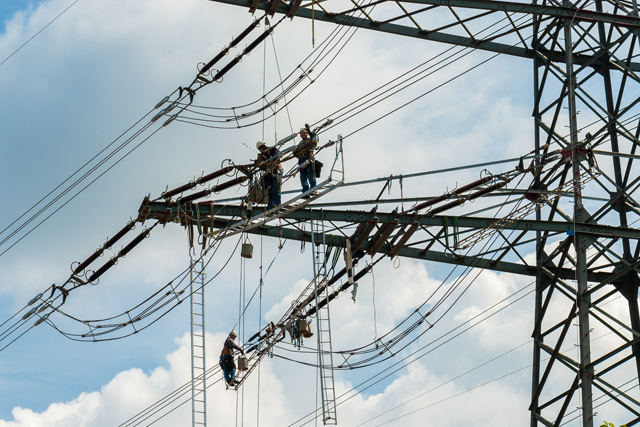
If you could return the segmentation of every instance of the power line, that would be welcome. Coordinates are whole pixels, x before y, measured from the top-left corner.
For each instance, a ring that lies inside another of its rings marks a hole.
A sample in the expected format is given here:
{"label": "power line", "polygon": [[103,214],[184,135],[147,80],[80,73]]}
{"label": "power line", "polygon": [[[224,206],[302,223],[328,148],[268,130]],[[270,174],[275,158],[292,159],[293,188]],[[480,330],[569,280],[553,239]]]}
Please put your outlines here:
{"label": "power line", "polygon": [[[481,323],[496,315],[508,307],[521,300],[533,292],[531,291],[505,306],[472,324],[429,350],[425,350],[433,344],[473,321],[488,311],[491,307],[459,325],[437,338],[402,358],[394,365],[385,368],[379,372],[356,385],[338,397],[341,401],[336,405],[341,405],[356,396],[405,368],[434,351],[444,346]],[[289,427],[296,425],[316,413],[314,411],[299,419],[290,424]],[[404,362],[402,365],[396,368],[396,364]],[[501,303],[496,303],[493,307]],[[311,421],[308,421],[301,425],[305,424]],[[375,378],[379,378],[372,382]],[[368,383],[365,387],[361,387]]]}
{"label": "power line", "polygon": [[58,15],[41,29],[34,35],[25,42],[17,49],[1,62],[0,63],[0,67],[25,46],[41,33],[55,21],[60,17],[80,0],[76,0]]}
{"label": "power line", "polygon": [[[445,385],[453,382],[477,370],[482,368],[499,359],[521,348],[526,345],[530,344],[531,340],[526,342],[503,353],[461,374],[422,393],[391,408],[386,411],[379,414],[355,426],[358,427],[368,423],[413,401],[444,386]],[[530,365],[513,372],[518,372],[532,366]],[[492,382],[497,381],[497,379],[490,381]],[[434,403],[432,406],[438,403]],[[445,400],[451,399],[449,398]]]}

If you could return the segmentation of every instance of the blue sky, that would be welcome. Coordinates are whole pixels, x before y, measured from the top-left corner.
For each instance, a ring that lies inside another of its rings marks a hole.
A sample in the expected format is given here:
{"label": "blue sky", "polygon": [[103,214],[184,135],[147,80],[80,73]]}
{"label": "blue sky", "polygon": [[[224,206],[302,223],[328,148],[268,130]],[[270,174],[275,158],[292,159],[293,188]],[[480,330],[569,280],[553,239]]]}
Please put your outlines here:
{"label": "blue sky", "polygon": [[[201,0],[150,0],[130,1],[81,0],[0,68],[1,178],[5,191],[0,223],[4,228],[181,85],[188,85],[195,76],[197,64],[213,57],[253,20],[245,10]],[[174,122],[149,140],[0,257],[0,323],[41,291],[68,278],[70,265],[87,257],[134,216],[144,196],[155,195],[218,168],[225,158],[242,163],[255,157],[255,140],[275,141],[307,122],[314,122],[438,52],[442,46],[359,31],[329,69],[287,109],[262,125],[224,131]],[[0,353],[0,427],[47,425],[117,425],[188,380],[188,304],[183,304],[144,332],[122,340],[99,343],[72,342],[43,324]],[[347,181],[425,171],[517,156],[531,150],[531,70],[527,61],[501,58],[349,138],[345,146]],[[483,426],[509,420],[516,426],[528,421],[530,345],[512,350],[530,339],[532,299],[528,297],[496,317],[360,395],[338,409],[343,425],[354,425],[442,383],[437,400],[428,395],[402,407],[396,415],[428,406],[446,396],[461,396],[388,425],[418,425],[424,416],[443,426],[471,422]],[[255,256],[243,266],[238,255],[231,256],[235,241],[226,243],[211,265],[209,275],[222,271],[207,289],[208,364],[214,365],[224,336],[237,322],[242,276],[248,293],[258,284],[261,257],[265,265],[276,259],[266,278],[262,306],[252,305],[243,334],[252,335],[261,320],[275,320],[311,277],[310,247],[302,253],[300,242],[287,242],[279,253],[277,241],[254,238]],[[398,323],[448,274],[451,268],[404,259],[397,270],[391,262],[381,263],[372,277],[362,282],[356,304],[346,295],[337,300],[332,316],[336,348],[349,348]],[[159,229],[92,287],[73,292],[64,308],[81,319],[103,318],[130,308],[176,276],[188,263],[186,232],[175,224]],[[225,76],[223,83],[205,87],[197,96],[198,106],[235,107],[260,98],[263,88],[277,86],[279,74],[288,75],[312,50],[310,21],[285,20],[269,40]],[[253,383],[242,397],[246,424],[253,425],[259,395],[262,426],[294,421],[314,409],[315,371],[277,359],[268,359],[262,366],[260,394]],[[5,58],[70,5],[72,0],[2,2],[0,13],[5,24],[0,39],[0,56]],[[420,341],[422,345],[529,283],[528,279],[485,272],[441,327]],[[432,196],[478,177],[479,169],[405,182],[405,197]],[[223,425],[235,425],[236,395],[219,384],[209,392],[210,414]],[[350,133],[414,95],[407,93],[335,128],[333,136]],[[487,57],[480,52],[413,89],[414,94]],[[376,197],[382,186],[375,185],[332,193],[333,201]],[[338,374],[338,389],[345,390],[377,371]],[[155,425],[185,425],[191,417],[187,406]],[[452,381],[461,373],[510,350],[514,351],[485,369]],[[474,392],[463,391],[521,368],[526,369]],[[316,43],[327,38],[333,27],[316,23]],[[389,196],[400,197],[400,186],[394,185]],[[454,408],[467,407],[464,415]]]}
{"label": "blue sky", "polygon": [[30,6],[36,5],[41,2],[25,0],[8,0],[3,2],[0,6],[0,11],[3,21],[3,22],[12,17],[16,12],[27,9]]}

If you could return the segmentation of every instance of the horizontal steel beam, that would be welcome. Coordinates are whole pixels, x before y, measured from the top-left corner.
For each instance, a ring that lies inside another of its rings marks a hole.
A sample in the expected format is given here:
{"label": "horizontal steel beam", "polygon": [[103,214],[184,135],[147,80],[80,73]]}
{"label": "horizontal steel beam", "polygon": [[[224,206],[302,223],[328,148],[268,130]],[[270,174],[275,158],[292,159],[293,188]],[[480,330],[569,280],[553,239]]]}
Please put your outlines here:
{"label": "horizontal steel beam", "polygon": [[585,9],[580,9],[558,6],[539,5],[527,3],[497,1],[475,0],[402,0],[402,3],[408,3],[430,5],[441,5],[451,7],[457,7],[481,10],[489,10],[513,13],[521,13],[559,18],[570,18],[574,21],[601,22],[612,24],[618,26],[640,28],[640,18],[627,15],[613,14]]}
{"label": "horizontal steel beam", "polygon": [[[422,30],[418,28],[395,24],[388,22],[375,22],[365,18],[357,18],[341,13],[333,13],[320,10],[301,7],[296,12],[296,16],[346,26],[355,27],[387,33],[460,46],[530,59],[534,58],[534,51],[530,48],[489,41],[435,31]],[[623,15],[616,15],[585,10],[576,10],[558,7],[540,6],[517,3],[486,1],[460,1],[459,7],[474,8],[485,10],[508,11],[527,10],[532,14],[559,18],[564,17],[575,17],[577,21],[597,22],[601,21],[620,26],[635,28],[640,27],[640,22],[639,18]],[[542,48],[538,50],[554,62],[564,63],[566,57],[564,51],[552,52]],[[215,2],[249,8],[253,5],[251,0],[208,0]],[[594,56],[574,54],[573,63],[581,65],[592,64]],[[442,5],[451,6],[448,0],[429,1],[425,0],[417,0],[411,2],[433,5]],[[275,12],[283,14],[289,14],[289,6],[282,2]],[[640,63],[633,62],[627,65],[630,70],[640,71]],[[267,10],[269,3],[261,2],[257,9]],[[610,68],[617,68],[611,64]]]}
{"label": "horizontal steel beam", "polygon": [[[491,270],[527,276],[536,277],[536,267],[509,262],[497,261],[491,259],[474,256],[467,256],[409,247],[405,246],[398,251],[397,256],[416,259]],[[258,235],[301,241],[311,242],[312,238],[311,233],[292,228],[265,225],[248,230],[247,233]],[[346,236],[326,234],[325,239],[327,245],[343,248],[346,248]],[[589,271],[588,276],[589,281],[598,283],[608,281],[612,273]],[[560,279],[575,279],[575,270],[567,268],[554,269]],[[212,222],[214,228],[223,229],[235,221],[216,219]],[[386,243],[378,249],[377,253],[388,254],[392,248]],[[364,242],[359,249],[368,251],[373,245],[369,242]]]}
{"label": "horizontal steel beam", "polygon": [[[404,246],[397,251],[397,256],[511,273],[536,277],[536,267],[516,263],[500,261],[473,255],[467,256],[454,253],[429,250],[408,246]],[[424,226],[443,226],[446,218],[412,215],[396,215],[392,213],[373,213],[361,211],[314,211],[312,218],[338,222],[357,223],[372,221],[376,217],[378,223],[390,223],[395,220],[400,224],[411,224],[415,222]],[[241,218],[261,213],[263,209],[256,209],[252,212],[238,206],[205,204],[197,204],[201,223],[220,230],[236,223]],[[178,216],[178,205],[174,203],[154,202],[146,200],[141,206],[138,221],[153,220],[164,222],[179,222],[184,225],[184,215],[194,218],[195,205],[190,206],[180,206],[180,216]],[[246,231],[252,234],[312,242],[312,235],[296,228],[264,225]],[[513,229],[557,231],[566,231],[572,224],[564,222],[522,220],[507,226]],[[491,218],[478,218],[458,217],[458,227],[482,228],[496,221]],[[577,224],[578,228],[583,232],[600,233],[610,237],[609,232],[621,232],[620,228],[597,226],[593,225]],[[299,209],[282,217],[291,220],[303,221],[311,219],[311,209]],[[588,280],[596,283],[607,282],[613,277],[612,273],[588,271]],[[325,237],[327,245],[346,248],[346,236],[327,234]],[[560,279],[575,279],[575,270],[568,268],[554,269]],[[393,248],[386,242],[375,251],[381,254],[390,254]],[[367,251],[372,249],[373,243],[365,240],[358,249]],[[623,228],[635,238],[640,238],[640,231]],[[220,219],[227,216],[230,219]]]}
{"label": "horizontal steel beam", "polygon": [[[596,237],[640,239],[640,229],[626,228],[595,224],[588,224],[559,221],[542,221],[527,219],[521,219],[512,223],[502,224],[499,229],[542,231],[557,233],[577,233],[588,234]],[[390,223],[397,219],[399,226],[416,222],[423,227],[442,226],[446,223],[453,224],[452,216],[436,216],[405,214],[399,215],[392,213],[343,210],[313,210],[313,218],[336,222],[359,223],[372,221],[377,218],[378,223]],[[201,218],[215,216],[244,218],[262,213],[264,208],[256,208],[250,211],[235,205],[199,204],[198,207]],[[161,202],[148,202],[141,205],[140,212],[146,211],[146,219],[164,220],[162,222],[173,222],[178,216],[178,205]],[[456,218],[459,228],[483,229],[489,228],[496,223],[496,218],[470,217],[461,216]],[[281,218],[306,221],[311,220],[311,208],[302,208],[286,214]],[[182,206],[183,214],[186,207]]]}

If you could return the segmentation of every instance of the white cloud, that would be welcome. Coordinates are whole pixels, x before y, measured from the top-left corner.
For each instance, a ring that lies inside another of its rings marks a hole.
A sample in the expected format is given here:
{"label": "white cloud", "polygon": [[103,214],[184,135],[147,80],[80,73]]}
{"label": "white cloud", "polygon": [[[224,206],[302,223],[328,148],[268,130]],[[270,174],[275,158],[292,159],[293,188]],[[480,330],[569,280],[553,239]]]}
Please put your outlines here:
{"label": "white cloud", "polygon": [[[190,339],[186,334],[176,341],[178,348],[167,355],[168,367],[157,367],[147,373],[136,367],[119,373],[98,391],[81,393],[78,397],[67,402],[52,403],[42,413],[18,407],[12,410],[13,421],[0,420],[0,427],[76,426],[89,426],[98,427],[119,424],[142,413],[142,418],[149,417],[144,424],[160,417],[155,426],[183,425],[190,416],[191,404],[188,402],[176,411],[166,414],[175,404],[149,412],[141,412],[187,382],[190,376]],[[420,411],[405,418],[403,422],[413,425],[417,420],[426,417],[446,423],[468,421],[470,417],[496,421],[506,413],[495,413],[505,401],[510,401],[508,414],[522,419],[522,408],[527,399],[512,391],[507,383],[493,383],[481,393],[491,394],[490,400],[474,393],[461,393],[467,390],[444,377],[436,376],[421,363],[414,363],[381,392],[365,398],[359,395],[338,406],[339,425],[356,425],[397,406],[387,417],[398,418],[413,411]],[[301,395],[291,395],[288,383],[298,382],[296,376],[284,370],[274,371],[268,357],[262,364],[260,375],[260,425],[282,425],[313,411],[314,394],[312,384],[306,384],[307,391]],[[237,393],[225,390],[221,382],[211,385],[207,393],[209,419],[222,426],[235,425],[236,397],[244,409],[243,416],[247,424],[254,425],[257,400],[254,380],[247,381],[246,391]],[[225,338],[224,334],[207,334],[207,345],[210,349],[207,361],[209,367],[216,366],[217,349]],[[465,411],[466,416],[451,409],[462,404],[474,406],[473,416]],[[338,397],[351,388],[351,384],[338,381],[336,387]],[[219,374],[208,381],[218,380]],[[384,421],[386,416],[375,420]],[[183,402],[184,396],[176,401]]]}

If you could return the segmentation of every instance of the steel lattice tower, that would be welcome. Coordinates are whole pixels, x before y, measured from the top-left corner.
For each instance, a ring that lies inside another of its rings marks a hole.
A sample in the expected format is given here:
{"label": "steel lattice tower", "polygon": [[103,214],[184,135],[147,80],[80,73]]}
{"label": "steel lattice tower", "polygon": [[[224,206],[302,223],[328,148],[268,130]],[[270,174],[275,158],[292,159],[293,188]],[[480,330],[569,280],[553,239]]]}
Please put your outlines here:
{"label": "steel lattice tower", "polygon": [[[487,269],[535,277],[536,285],[531,413],[531,425],[561,425],[572,401],[580,402],[583,426],[594,425],[594,407],[599,399],[611,400],[629,417],[628,426],[640,422],[640,314],[638,308],[638,266],[640,262],[640,233],[634,226],[640,213],[636,200],[640,186],[639,148],[640,96],[640,64],[637,60],[639,23],[636,1],[554,2],[535,3],[469,0],[383,1],[367,3],[328,1],[302,5],[302,1],[211,0],[258,10],[351,26],[529,59],[533,62],[534,126],[532,161],[524,158],[519,171],[532,177],[527,187],[511,189],[507,194],[520,196],[524,206],[497,221],[492,216],[461,211],[454,203],[431,209],[425,216],[414,212],[393,213],[340,211],[323,211],[322,220],[360,224],[361,235],[353,236],[361,250]],[[247,232],[302,240],[310,237],[294,228],[264,226]],[[220,217],[238,215],[237,207],[211,205],[209,215],[215,214],[218,229],[229,225]],[[474,197],[501,190],[504,185],[483,182],[469,188],[483,188]],[[285,213],[284,217],[308,221],[313,218],[307,208]],[[497,236],[498,244],[488,251],[474,245],[491,235]],[[328,233],[326,237],[332,246],[346,247],[346,238]],[[626,308],[623,314],[611,311],[610,302],[623,297]],[[452,248],[448,240],[450,225],[455,223],[455,234],[462,239]],[[460,189],[445,199],[465,200],[465,192]],[[593,329],[613,337],[597,342]],[[535,264],[528,263],[522,254],[536,252]],[[153,218],[155,206],[146,204],[148,218]],[[500,23],[492,33],[484,31],[490,23]],[[578,325],[579,337],[575,339],[571,325]],[[430,237],[416,238],[421,231],[427,231]],[[472,248],[462,256],[460,247]],[[579,351],[569,353],[576,341]],[[165,207],[157,206],[158,218]]]}

